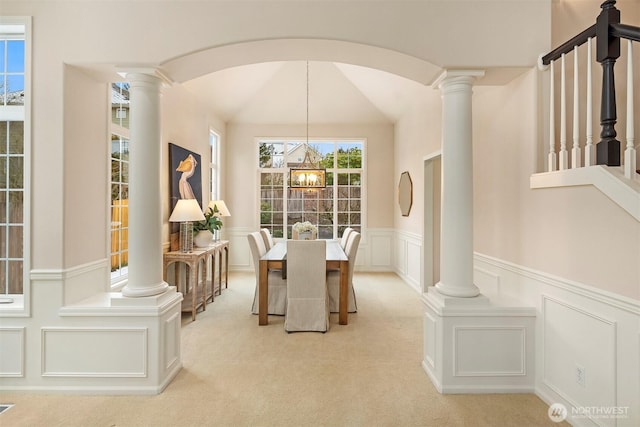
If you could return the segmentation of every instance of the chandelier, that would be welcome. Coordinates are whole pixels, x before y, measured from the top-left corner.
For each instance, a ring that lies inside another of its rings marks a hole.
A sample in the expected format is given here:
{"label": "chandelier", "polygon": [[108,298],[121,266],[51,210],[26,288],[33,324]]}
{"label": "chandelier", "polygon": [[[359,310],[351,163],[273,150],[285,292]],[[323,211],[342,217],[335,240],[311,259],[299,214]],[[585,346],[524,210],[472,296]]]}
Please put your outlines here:
{"label": "chandelier", "polygon": [[307,60],[306,65],[306,141],[303,145],[305,152],[303,162],[295,167],[290,168],[289,179],[289,187],[292,189],[317,189],[326,187],[326,169],[318,167],[312,160],[311,153],[315,151],[309,146],[309,63]]}

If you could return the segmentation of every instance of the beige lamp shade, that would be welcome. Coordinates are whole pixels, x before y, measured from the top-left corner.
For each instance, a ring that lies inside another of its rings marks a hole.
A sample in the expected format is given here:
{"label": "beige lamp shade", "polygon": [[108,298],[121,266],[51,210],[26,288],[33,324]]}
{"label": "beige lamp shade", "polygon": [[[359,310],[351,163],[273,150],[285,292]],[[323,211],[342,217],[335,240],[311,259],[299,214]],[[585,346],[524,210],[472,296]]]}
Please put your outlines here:
{"label": "beige lamp shade", "polygon": [[212,211],[216,212],[216,207],[217,209],[217,215],[220,216],[231,216],[231,215],[224,201],[222,200],[214,200],[209,202],[208,208],[212,209]]}
{"label": "beige lamp shade", "polygon": [[181,222],[204,221],[205,219],[204,215],[196,199],[179,199],[169,219],[170,222]]}

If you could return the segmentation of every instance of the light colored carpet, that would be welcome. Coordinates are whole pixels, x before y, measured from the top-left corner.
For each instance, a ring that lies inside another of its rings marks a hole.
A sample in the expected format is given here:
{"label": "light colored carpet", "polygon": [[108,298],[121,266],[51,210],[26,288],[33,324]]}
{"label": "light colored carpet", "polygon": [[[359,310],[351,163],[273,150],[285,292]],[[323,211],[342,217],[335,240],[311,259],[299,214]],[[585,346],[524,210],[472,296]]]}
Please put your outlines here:
{"label": "light colored carpet", "polygon": [[330,330],[326,333],[285,333],[283,317],[271,316],[269,326],[258,327],[257,316],[250,314],[255,282],[253,273],[231,273],[229,287],[192,322],[190,314],[183,314],[182,345],[183,369],[161,395],[153,396],[85,396],[54,394],[0,393],[0,403],[15,403],[14,407],[0,414],[0,426],[68,427],[119,426],[470,426],[526,427],[531,426],[558,426],[547,417],[547,405],[533,394],[442,395],[437,392],[421,367],[423,338],[422,329],[423,308],[418,294],[393,274],[355,273],[354,280],[359,312],[351,315],[349,326],[338,325],[337,314],[332,314]]}

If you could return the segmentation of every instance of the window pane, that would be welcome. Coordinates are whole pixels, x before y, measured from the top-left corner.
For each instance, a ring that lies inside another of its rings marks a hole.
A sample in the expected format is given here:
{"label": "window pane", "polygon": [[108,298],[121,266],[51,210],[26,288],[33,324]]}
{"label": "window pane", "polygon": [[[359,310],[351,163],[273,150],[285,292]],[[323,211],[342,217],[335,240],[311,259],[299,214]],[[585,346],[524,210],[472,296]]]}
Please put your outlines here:
{"label": "window pane", "polygon": [[6,78],[7,83],[6,86],[6,105],[24,105],[24,75],[7,75]]}
{"label": "window pane", "polygon": [[[7,227],[3,224],[0,228],[0,260],[4,260],[8,257],[7,240]],[[4,268],[0,270],[0,275],[4,276],[5,268]]]}
{"label": "window pane", "polygon": [[6,189],[7,187],[7,176],[8,172],[7,163],[7,157],[5,156],[0,156],[0,188],[2,189]]}
{"label": "window pane", "polygon": [[284,143],[280,142],[266,142],[264,143],[260,143],[259,148],[259,168],[279,168],[284,167]]}
{"label": "window pane", "polygon": [[119,82],[111,84],[111,111],[112,123],[127,129],[129,128],[130,110],[129,111],[130,102],[129,83]]}
{"label": "window pane", "polygon": [[7,40],[7,72],[12,73],[24,73],[25,69],[25,61],[24,40]]}
{"label": "window pane", "polygon": [[283,183],[283,173],[261,173],[260,178],[261,185],[260,192],[260,227],[270,229],[274,237],[280,237],[283,235],[284,217],[283,212],[284,202],[283,195],[284,195],[282,187]]}
{"label": "window pane", "polygon": [[23,161],[22,157],[9,157],[9,188],[16,189],[23,188]]}
{"label": "window pane", "polygon": [[19,260],[12,260],[8,262],[8,278],[9,282],[8,293],[11,294],[23,294],[23,261]]}
{"label": "window pane", "polygon": [[[111,187],[110,216],[111,262],[111,280],[121,280],[127,275],[128,244],[128,158],[129,142],[127,138],[119,135],[112,134],[111,139]],[[125,88],[120,88],[124,93]]]}
{"label": "window pane", "polygon": [[23,226],[8,226],[9,237],[9,247],[8,258],[21,258],[23,251]]}
{"label": "window pane", "polygon": [[8,147],[7,139],[9,134],[8,129],[10,122],[6,121],[0,121],[0,155],[2,154],[6,154],[7,152],[7,145]]}
{"label": "window pane", "polygon": [[[16,121],[12,122],[6,122],[9,127],[9,154],[24,154],[24,122],[20,121]],[[6,152],[3,143],[2,152]]]}
{"label": "window pane", "polygon": [[9,197],[9,223],[16,224],[23,224],[24,199],[23,201],[24,193],[21,191],[11,191],[8,193]]}

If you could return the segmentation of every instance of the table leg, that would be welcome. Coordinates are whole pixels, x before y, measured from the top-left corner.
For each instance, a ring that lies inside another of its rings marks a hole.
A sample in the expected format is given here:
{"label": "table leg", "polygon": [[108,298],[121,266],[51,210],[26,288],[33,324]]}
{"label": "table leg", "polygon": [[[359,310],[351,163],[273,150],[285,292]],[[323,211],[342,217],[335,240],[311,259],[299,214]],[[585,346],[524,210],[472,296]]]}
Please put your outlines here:
{"label": "table leg", "polygon": [[[216,260],[216,252],[214,252],[208,259],[210,258],[211,260],[210,283],[211,281],[211,301],[214,302],[215,298],[215,282]],[[206,290],[206,284],[205,286],[205,292]]]}
{"label": "table leg", "polygon": [[259,325],[268,325],[268,261],[264,260],[259,260],[259,286],[258,290],[259,296]]}
{"label": "table leg", "polygon": [[228,288],[228,282],[229,262],[229,247],[228,245],[224,247],[225,255],[225,289]]}
{"label": "table leg", "polygon": [[192,299],[192,321],[196,321],[197,301],[197,288],[198,284],[197,271],[197,264],[195,265],[189,265],[187,269],[189,276],[188,278],[191,285]]}
{"label": "table leg", "polygon": [[348,265],[348,261],[340,261],[340,286],[339,309],[339,324],[344,325],[348,325],[348,297],[349,293],[348,272],[349,267]]}

